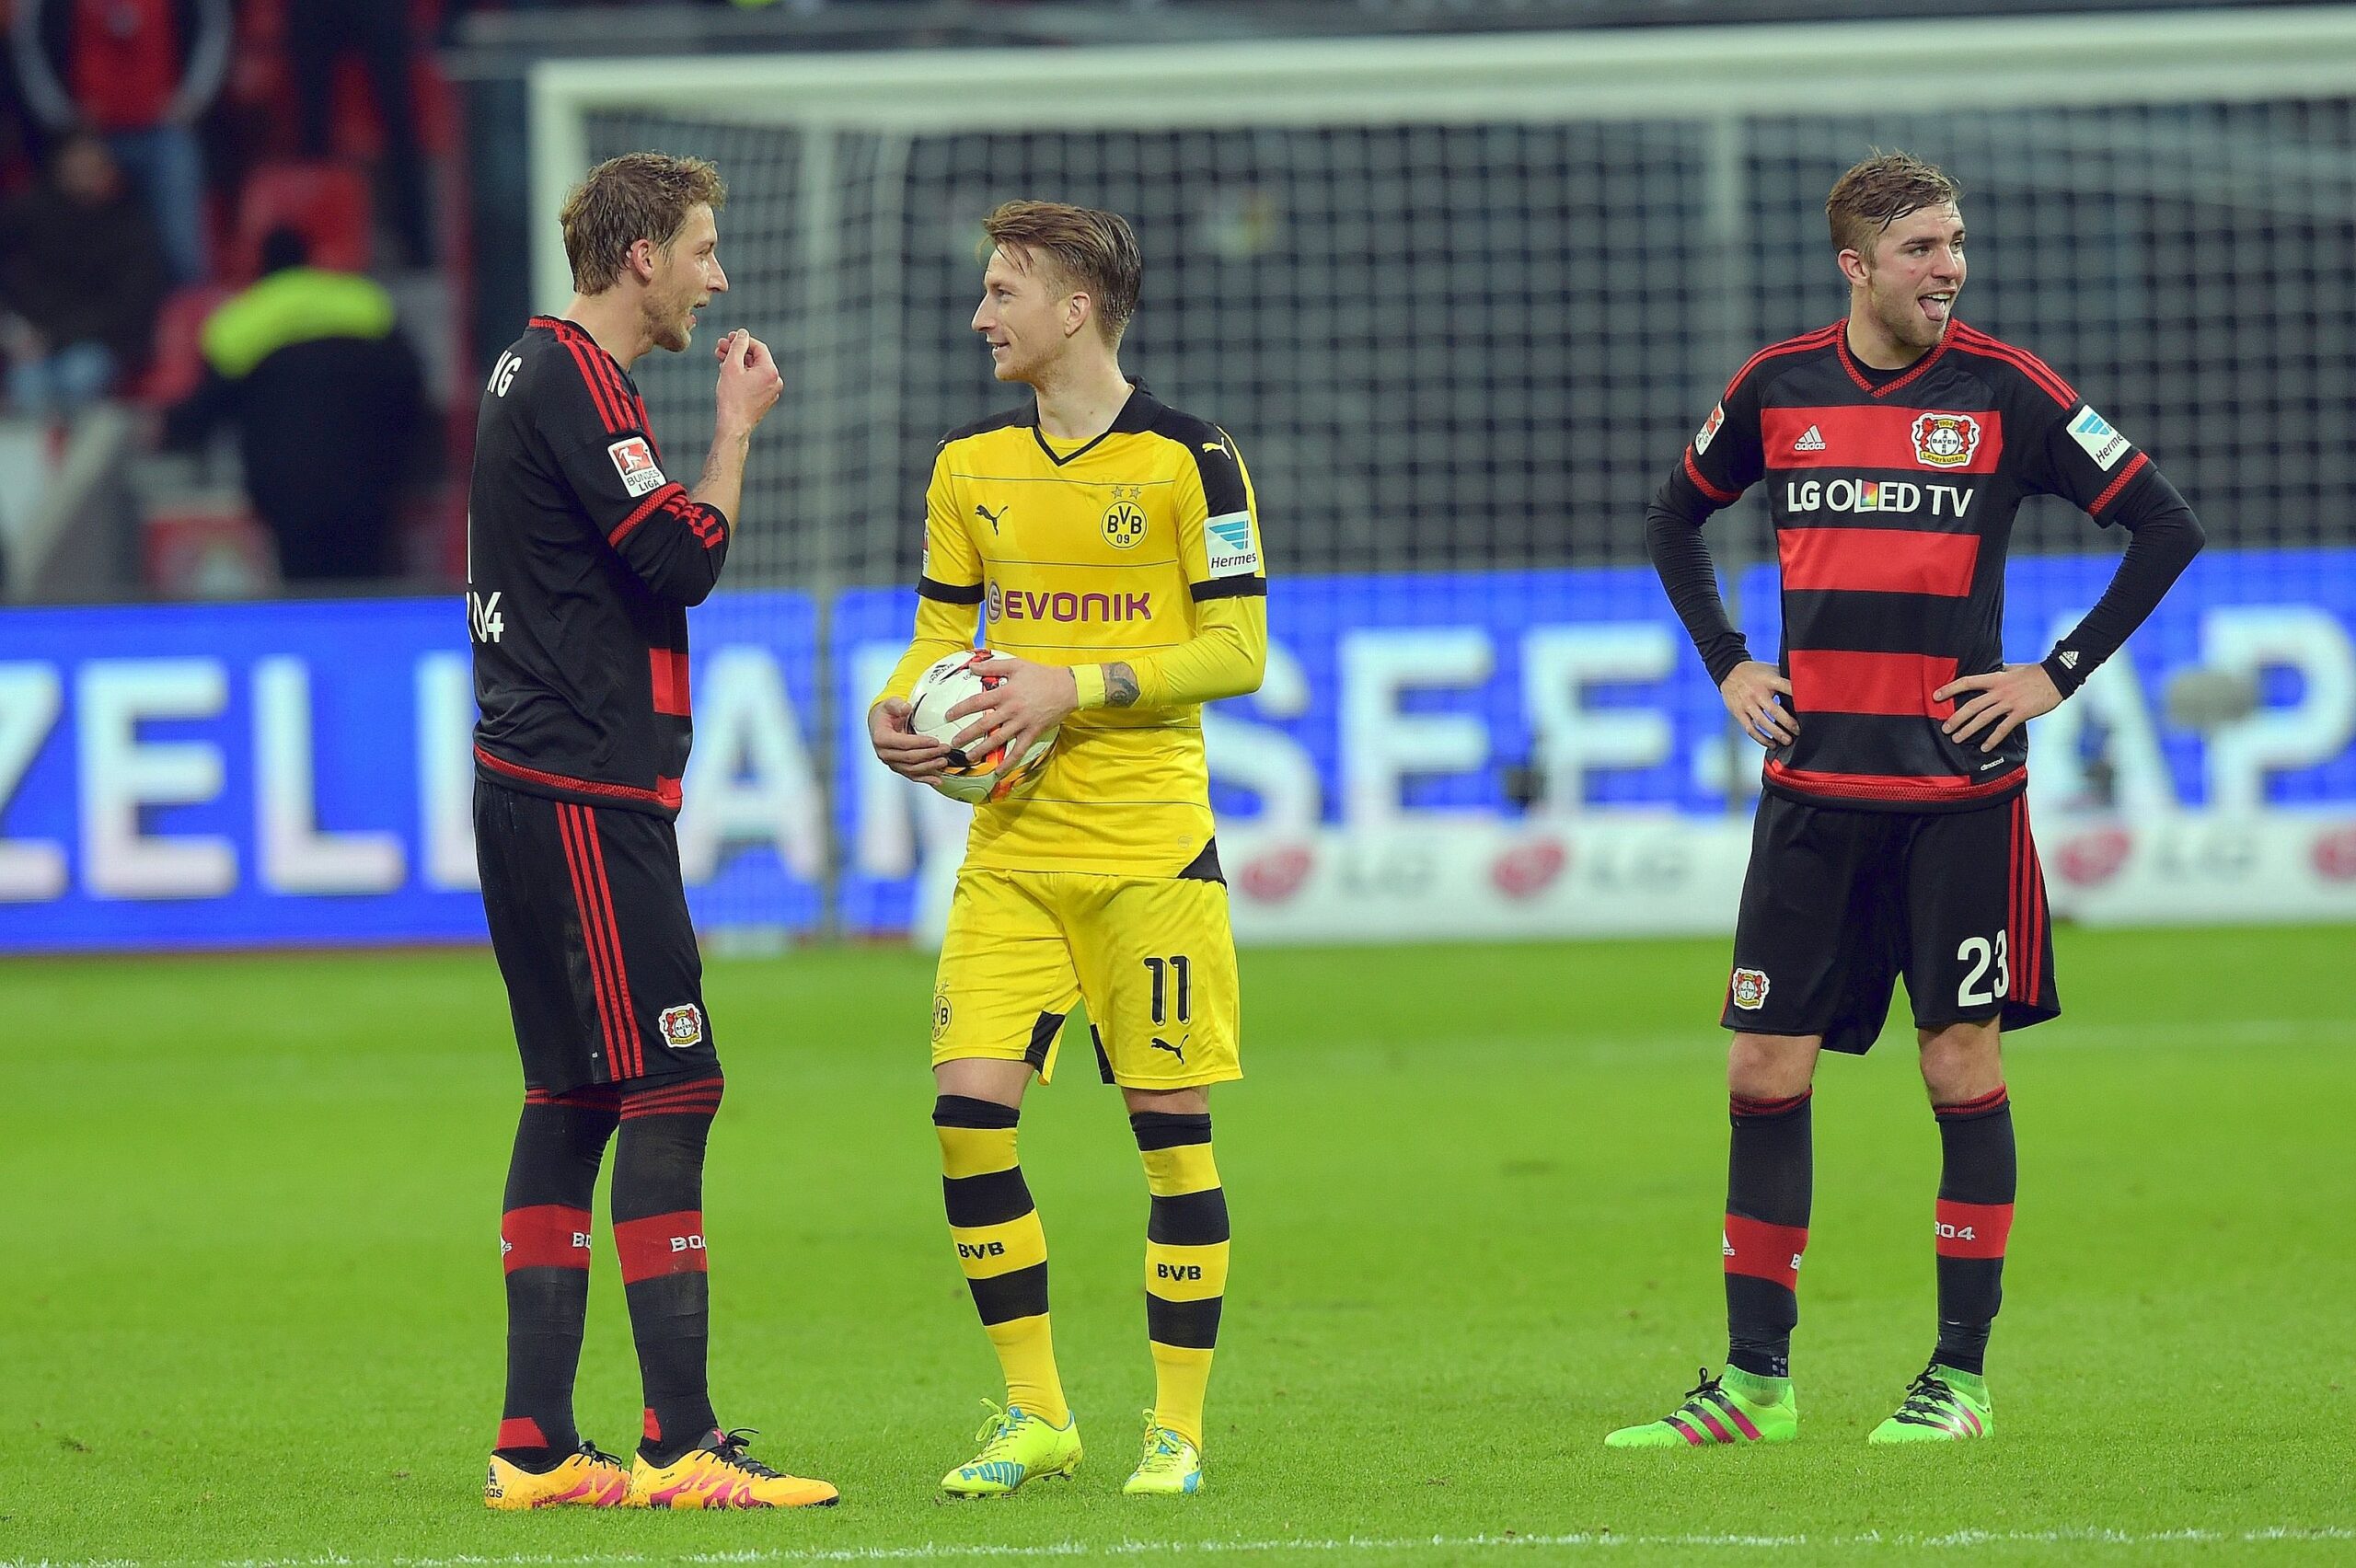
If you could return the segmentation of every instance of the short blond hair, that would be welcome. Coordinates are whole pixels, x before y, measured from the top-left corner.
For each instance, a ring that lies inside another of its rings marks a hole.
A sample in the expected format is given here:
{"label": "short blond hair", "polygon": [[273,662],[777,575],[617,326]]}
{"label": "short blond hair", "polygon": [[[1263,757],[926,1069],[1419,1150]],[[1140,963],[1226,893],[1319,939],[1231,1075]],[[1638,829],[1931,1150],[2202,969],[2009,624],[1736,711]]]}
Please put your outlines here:
{"label": "short blond hair", "polygon": [[595,166],[569,193],[559,214],[563,240],[576,292],[595,295],[615,284],[626,267],[630,248],[642,237],[666,252],[696,206],[706,205],[716,213],[725,204],[726,190],[714,166],[701,159],[648,152],[622,155]]}
{"label": "short blond hair", "polygon": [[1017,263],[1027,267],[1032,259],[1045,256],[1065,280],[1091,295],[1097,325],[1109,343],[1118,341],[1138,302],[1142,273],[1141,251],[1130,225],[1116,213],[1049,202],[1012,201],[999,205],[983,222],[990,244],[1013,253]]}
{"label": "short blond hair", "polygon": [[1961,185],[1937,167],[1901,151],[1874,155],[1850,167],[1832,186],[1825,204],[1831,242],[1836,251],[1854,250],[1870,262],[1875,237],[1895,221],[1924,208],[1958,202]]}

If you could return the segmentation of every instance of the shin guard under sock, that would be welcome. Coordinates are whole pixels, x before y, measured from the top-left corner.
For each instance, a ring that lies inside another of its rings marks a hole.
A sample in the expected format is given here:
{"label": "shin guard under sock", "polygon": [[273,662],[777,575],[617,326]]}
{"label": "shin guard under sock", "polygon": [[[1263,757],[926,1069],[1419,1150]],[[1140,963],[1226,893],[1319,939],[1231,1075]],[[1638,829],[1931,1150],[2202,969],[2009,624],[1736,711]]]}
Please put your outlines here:
{"label": "shin guard under sock", "polygon": [[2015,1136],[2007,1090],[2002,1085],[1990,1093],[1959,1104],[1934,1107],[1943,1146],[1942,1174],[1935,1212],[1938,1338],[1934,1358],[1937,1364],[1977,1376],[1984,1374],[1985,1347],[2001,1302],[2004,1259],[2013,1218],[2017,1178]]}
{"label": "shin guard under sock", "polygon": [[528,1090],[517,1128],[503,1199],[501,1236],[508,1313],[506,1387],[496,1448],[502,1457],[527,1470],[543,1471],[577,1448],[581,1437],[574,1425],[572,1394],[583,1337],[589,1282],[592,1200],[605,1148],[616,1127],[618,1098],[610,1086],[593,1086],[564,1093]]}
{"label": "shin guard under sock", "polygon": [[615,1236],[642,1378],[645,1413],[641,1452],[653,1463],[667,1465],[718,1428],[707,1381],[710,1306],[708,1263],[701,1210],[701,1180],[710,1130],[722,1098],[724,1080],[717,1073],[701,1078],[628,1085],[621,1098],[612,1199]]}
{"label": "shin guard under sock", "polygon": [[1149,1344],[1158,1375],[1154,1423],[1203,1448],[1203,1412],[1229,1272],[1230,1228],[1225,1197],[1213,1156],[1209,1115],[1149,1113],[1134,1113],[1129,1119],[1144,1162],[1150,1197],[1146,1266],[1147,1314]]}
{"label": "shin guard under sock", "polygon": [[1055,1361],[1048,1306],[1046,1244],[1042,1225],[1016,1158],[1018,1108],[969,1096],[939,1096],[933,1116],[942,1157],[944,1205],[960,1264],[986,1332],[997,1352],[1006,1381],[1008,1404],[1063,1427],[1071,1420]]}
{"label": "shin guard under sock", "polygon": [[1761,1377],[1789,1377],[1789,1341],[1797,1320],[1796,1277],[1806,1245],[1812,1193],[1812,1151],[1809,1094],[1779,1100],[1730,1099],[1731,1132],[1728,1189],[1722,1241],[1729,1340],[1728,1365]]}

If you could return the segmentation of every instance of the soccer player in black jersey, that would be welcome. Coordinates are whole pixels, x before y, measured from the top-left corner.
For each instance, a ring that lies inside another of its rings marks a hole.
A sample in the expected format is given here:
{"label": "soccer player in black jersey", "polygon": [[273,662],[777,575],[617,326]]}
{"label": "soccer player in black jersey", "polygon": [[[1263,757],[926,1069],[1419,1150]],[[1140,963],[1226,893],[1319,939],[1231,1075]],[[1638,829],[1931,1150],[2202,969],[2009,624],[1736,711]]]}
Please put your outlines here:
{"label": "soccer player in black jersey", "polygon": [[[1728,1366],[1663,1420],[1612,1432],[1611,1447],[1678,1447],[1790,1440],[1798,1429],[1788,1358],[1812,1190],[1809,1091],[1820,1050],[1864,1054],[1880,1032],[1903,975],[1944,1157],[1934,1217],[1938,1334],[1931,1363],[1870,1438],[1877,1443],[1984,1437],[1993,1425],[1983,1366],[2015,1194],[2015,1144],[1999,1036],[2059,1013],[2044,889],[2024,801],[2027,721],[2057,707],[2142,623],[2201,545],[2197,520],[2155,467],[2042,362],[1955,318],[1967,265],[1958,186],[1932,165],[1895,153],[1860,162],[1836,182],[1826,203],[1833,247],[1851,294],[1846,319],[1763,350],[1738,370],[1657,496],[1646,519],[1649,553],[1731,714],[1768,752],[1726,1005],[1732,1142],[1722,1249],[1729,1332]],[[2131,536],[2122,564],[2097,604],[2041,663],[2006,666],[2000,654],[2004,554],[2019,502],[2037,493],[2059,495]],[[1709,516],[1762,481],[1777,537],[1784,644],[1779,666],[1756,661],[1724,613],[1701,530]]]}
{"label": "soccer player in black jersey", "polygon": [[[526,1084],[501,1223],[509,1315],[507,1395],[485,1492],[491,1506],[752,1507],[835,1503],[832,1485],[780,1474],[745,1455],[741,1436],[721,1431],[707,1389],[708,1282],[699,1194],[707,1138],[723,1092],[673,827],[691,738],[686,610],[712,591],[738,514],[750,435],[780,397],[781,379],[767,347],[743,330],[721,339],[714,440],[694,489],[669,478],[629,368],[651,349],[686,350],[699,311],[728,286],[715,249],[723,186],[709,163],[639,153],[602,163],[570,194],[560,222],[577,294],[561,317],[538,317],[498,357],[481,401],[469,502],[468,606],[477,694],[475,836],[490,934],[508,991]],[[644,1434],[630,1470],[580,1436],[571,1409],[587,1298],[592,1195],[608,1139],[616,1143],[611,1216],[644,1384]]]}

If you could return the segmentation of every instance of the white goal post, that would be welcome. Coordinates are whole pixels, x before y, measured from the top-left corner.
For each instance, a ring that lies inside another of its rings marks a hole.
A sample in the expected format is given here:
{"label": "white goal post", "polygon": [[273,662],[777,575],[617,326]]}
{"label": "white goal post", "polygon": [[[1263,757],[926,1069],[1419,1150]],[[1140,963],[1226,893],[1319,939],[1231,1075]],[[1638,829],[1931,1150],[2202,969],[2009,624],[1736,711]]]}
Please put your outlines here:
{"label": "white goal post", "polygon": [[980,129],[1542,120],[1713,119],[1878,107],[1911,110],[2340,96],[2356,86],[2356,6],[1875,23],[1608,29],[1565,33],[1313,40],[1123,48],[960,50],[540,62],[530,75],[534,271],[538,307],[560,306],[571,292],[555,219],[564,192],[589,165],[585,116],[597,109],[661,109],[700,119],[814,129],[882,129],[914,133]]}
{"label": "white goal post", "polygon": [[[2356,6],[1995,19],[1287,41],[1124,49],[949,51],[543,63],[531,75],[532,262],[539,307],[558,308],[570,292],[556,217],[565,190],[597,158],[641,146],[712,156],[733,187],[722,247],[737,291],[713,318],[758,326],[787,368],[794,420],[765,427],[733,581],[815,587],[904,582],[913,563],[914,487],[930,438],[1002,401],[965,343],[978,216],[999,199],[1026,193],[1116,207],[1146,244],[1147,294],[1124,354],[1162,396],[1234,428],[1288,521],[1271,539],[1283,571],[1629,563],[1658,466],[1750,348],[1827,319],[1840,308],[1819,210],[1829,178],[1870,144],[1900,145],[1949,164],[1990,257],[1967,315],[2047,354],[2196,487],[2239,542],[2292,543],[2356,494],[2345,431],[2356,419],[2345,368],[2297,363],[2283,344],[2347,329],[2337,306],[2308,321],[2299,279],[2345,260],[2336,228],[2356,202]],[[640,376],[671,445],[699,439],[709,390],[685,362],[656,355]],[[2029,511],[2019,544],[2031,550],[2085,549],[2083,522]],[[2217,418],[2290,398],[2304,413]]]}

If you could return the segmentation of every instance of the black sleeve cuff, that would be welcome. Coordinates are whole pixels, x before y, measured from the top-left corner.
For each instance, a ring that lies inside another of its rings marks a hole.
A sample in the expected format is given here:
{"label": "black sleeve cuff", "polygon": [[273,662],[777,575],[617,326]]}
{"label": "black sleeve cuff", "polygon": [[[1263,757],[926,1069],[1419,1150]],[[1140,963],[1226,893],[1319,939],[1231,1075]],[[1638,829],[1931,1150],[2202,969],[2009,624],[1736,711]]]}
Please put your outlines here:
{"label": "black sleeve cuff", "polygon": [[2075,650],[2058,647],[2040,663],[2060,694],[2066,699],[2079,688],[2091,671]]}
{"label": "black sleeve cuff", "polygon": [[1701,650],[1714,686],[1720,686],[1739,664],[1750,660],[1751,656],[1745,636],[1735,632],[1729,638],[1716,640],[1707,650]]}
{"label": "black sleeve cuff", "polygon": [[1232,596],[1265,596],[1267,581],[1264,575],[1218,579],[1190,583],[1191,597],[1197,602]]}
{"label": "black sleeve cuff", "polygon": [[921,575],[918,584],[919,596],[943,603],[968,605],[979,605],[984,599],[983,584],[958,585],[946,583]]}

